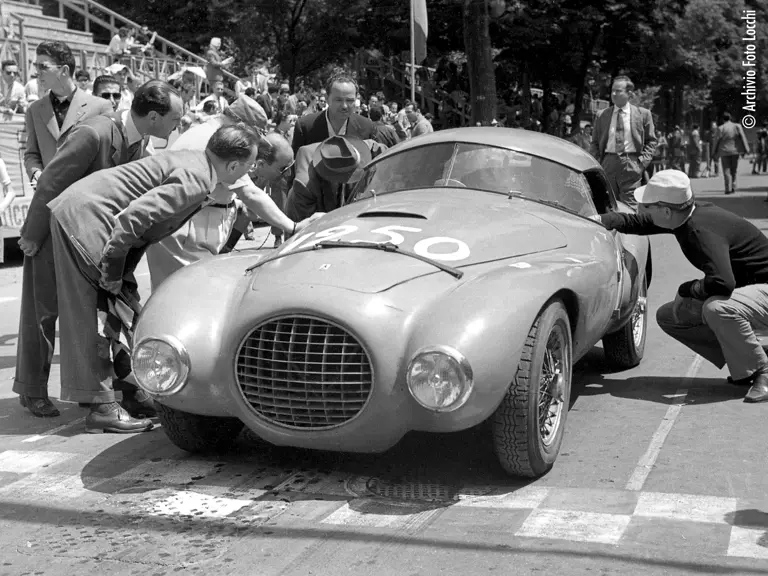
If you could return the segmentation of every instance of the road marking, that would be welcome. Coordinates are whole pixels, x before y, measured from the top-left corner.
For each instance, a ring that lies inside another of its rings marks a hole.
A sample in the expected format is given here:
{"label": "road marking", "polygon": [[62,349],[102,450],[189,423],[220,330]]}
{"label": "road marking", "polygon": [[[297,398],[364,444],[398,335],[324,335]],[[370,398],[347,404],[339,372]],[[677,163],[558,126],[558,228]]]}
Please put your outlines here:
{"label": "road marking", "polygon": [[209,495],[191,491],[178,491],[167,498],[156,503],[149,513],[150,516],[166,516],[185,515],[206,518],[223,518],[234,512],[252,504],[252,500],[236,499]]}
{"label": "road marking", "polygon": [[654,434],[648,448],[639,461],[625,487],[626,490],[638,491],[642,489],[645,482],[654,466],[665,441],[684,405],[688,391],[688,387],[700,368],[703,360],[701,356],[696,355],[685,375],[682,385],[676,392],[674,396],[677,403],[670,405],[661,423]]}
{"label": "road marking", "polygon": [[641,516],[663,518],[673,520],[704,523],[729,523],[728,518],[734,514],[738,507],[738,498],[667,493],[645,492],[640,494],[634,515]]}
{"label": "road marking", "polygon": [[18,297],[0,297],[0,304],[13,301],[18,300]]}
{"label": "road marking", "polygon": [[618,544],[633,516],[628,515],[537,509],[529,516],[515,535],[528,537],[610,544]]}
{"label": "road marking", "polygon": [[768,559],[768,550],[763,543],[766,532],[764,528],[756,529],[737,526],[732,526],[727,555],[730,556],[743,557],[759,559]]}
{"label": "road marking", "polygon": [[478,496],[459,494],[459,500],[453,505],[457,507],[484,508],[515,509],[535,509],[542,503],[549,494],[550,490],[546,487],[530,486],[525,486],[510,493],[495,495],[484,495]]}
{"label": "road marking", "polygon": [[81,417],[68,423],[52,429],[41,435],[34,435],[24,439],[20,442],[29,443],[36,442],[57,434],[60,432],[78,425],[85,422],[85,417]]}
{"label": "road marking", "polygon": [[43,469],[72,458],[74,454],[62,452],[46,451],[27,451],[7,450],[0,453],[0,471],[5,472],[18,473],[22,474],[27,473],[35,473]]}
{"label": "road marking", "polygon": [[374,528],[386,528],[400,530],[413,530],[423,525],[433,516],[440,512],[441,508],[425,509],[424,503],[382,501],[374,499],[359,498],[346,503],[321,521],[321,524]]}

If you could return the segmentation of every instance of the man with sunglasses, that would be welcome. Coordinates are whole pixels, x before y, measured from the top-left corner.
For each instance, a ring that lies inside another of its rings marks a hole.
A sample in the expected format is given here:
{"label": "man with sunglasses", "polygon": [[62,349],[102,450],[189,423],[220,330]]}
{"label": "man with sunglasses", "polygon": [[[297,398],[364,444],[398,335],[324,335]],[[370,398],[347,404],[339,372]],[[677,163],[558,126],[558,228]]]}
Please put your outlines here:
{"label": "man with sunglasses", "polygon": [[121,102],[122,95],[119,81],[114,77],[110,75],[101,75],[94,80],[93,87],[93,95],[109,101],[112,105],[113,111],[117,112],[119,106]]}
{"label": "man with sunglasses", "polygon": [[37,75],[39,99],[31,104],[26,113],[26,129],[28,138],[24,158],[24,165],[31,182],[34,187],[45,166],[49,163],[71,129],[77,124],[89,118],[111,112],[111,106],[106,102],[89,94],[78,88],[73,77],[75,70],[75,58],[70,48],[65,43],[57,41],[46,41],[38,45],[34,65]]}
{"label": "man with sunglasses", "polygon": [[[211,195],[215,201],[201,210],[172,235],[149,247],[146,253],[153,291],[172,273],[191,263],[219,254],[225,246],[235,226],[239,211],[235,198],[239,197],[247,209],[256,216],[290,234],[302,230],[311,220],[295,223],[284,214],[269,196],[268,192],[256,186],[249,176],[245,175],[230,185],[218,184]],[[203,150],[215,132],[222,126],[243,125],[262,132],[266,125],[266,114],[256,101],[243,94],[221,114],[213,117],[203,124],[192,127],[173,143],[171,150]],[[293,151],[287,141],[280,135],[270,134],[260,140],[256,159],[249,172],[269,183],[280,181],[293,165]],[[249,214],[243,219],[246,224],[251,219]]]}
{"label": "man with sunglasses", "polygon": [[2,101],[0,101],[0,107],[15,112],[20,109],[23,110],[27,103],[24,87],[18,80],[19,76],[18,67],[14,60],[6,60],[2,62]]}

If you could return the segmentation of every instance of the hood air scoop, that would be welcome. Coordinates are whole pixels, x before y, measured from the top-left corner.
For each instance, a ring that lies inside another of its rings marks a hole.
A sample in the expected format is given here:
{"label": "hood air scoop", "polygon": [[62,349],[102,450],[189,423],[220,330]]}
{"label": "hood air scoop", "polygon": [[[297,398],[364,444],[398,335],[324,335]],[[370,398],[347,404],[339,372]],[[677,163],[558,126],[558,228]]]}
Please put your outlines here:
{"label": "hood air scoop", "polygon": [[374,210],[370,211],[364,212],[356,216],[358,218],[411,218],[428,220],[427,216],[418,213],[405,211],[393,210]]}

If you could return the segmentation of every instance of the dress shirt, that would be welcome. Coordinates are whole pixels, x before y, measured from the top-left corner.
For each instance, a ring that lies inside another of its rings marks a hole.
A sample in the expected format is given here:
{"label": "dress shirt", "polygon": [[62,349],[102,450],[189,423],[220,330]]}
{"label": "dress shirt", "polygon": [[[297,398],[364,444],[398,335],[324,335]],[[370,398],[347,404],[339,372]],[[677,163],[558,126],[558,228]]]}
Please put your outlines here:
{"label": "dress shirt", "polygon": [[142,157],[153,155],[155,151],[151,141],[148,137],[143,137],[136,127],[129,109],[122,112],[121,118],[123,125],[123,133],[129,148],[134,144],[140,141],[144,141],[143,146],[144,153],[140,156]]}
{"label": "dress shirt", "polygon": [[52,106],[59,128],[61,128],[65,119],[70,106],[71,101],[77,89],[76,87],[71,95],[62,99],[54,94],[51,90],[49,96]]}
{"label": "dress shirt", "polygon": [[[633,140],[631,136],[630,112],[631,110],[629,102],[621,109],[623,113],[624,129],[624,141],[625,139],[624,150],[625,153],[635,153],[638,151],[635,148]],[[616,153],[615,145],[616,139],[616,125],[619,108],[614,106],[606,148],[606,153]]]}
{"label": "dress shirt", "polygon": [[0,101],[0,105],[8,107],[18,107],[19,104],[24,104],[26,100],[25,95],[24,86],[15,80],[9,85],[2,79],[2,101]]}
{"label": "dress shirt", "polygon": [[326,112],[326,118],[329,137],[336,136],[346,136],[348,126],[349,118],[347,118],[342,126],[338,132],[335,131],[328,115],[327,109]]}

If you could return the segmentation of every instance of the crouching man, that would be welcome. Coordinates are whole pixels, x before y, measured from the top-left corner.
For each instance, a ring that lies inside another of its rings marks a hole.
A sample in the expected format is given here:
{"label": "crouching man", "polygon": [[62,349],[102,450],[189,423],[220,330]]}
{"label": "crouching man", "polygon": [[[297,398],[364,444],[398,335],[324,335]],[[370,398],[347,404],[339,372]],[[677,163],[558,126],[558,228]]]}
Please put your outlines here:
{"label": "crouching man", "polygon": [[100,352],[104,347],[104,339],[98,328],[99,297],[105,291],[114,295],[121,291],[124,282],[135,285],[134,271],[148,245],[173,233],[209,201],[209,194],[219,181],[231,185],[248,172],[255,162],[259,137],[254,131],[242,126],[225,126],[216,131],[203,151],[171,151],[121,166],[96,172],[74,183],[48,205],[51,210],[51,230],[57,283],[61,341],[61,396],[63,400],[90,404],[90,410],[85,423],[87,432],[140,432],[152,429],[152,420],[140,417],[143,402],[152,403],[148,397],[130,408],[116,404],[112,381],[115,375],[111,359]]}
{"label": "crouching man", "polygon": [[657,312],[657,320],[662,330],[719,368],[727,364],[731,377],[729,381],[738,385],[751,385],[744,402],[768,402],[768,359],[754,331],[755,327],[768,328],[768,238],[753,224],[737,215],[708,203],[695,201],[687,175],[679,170],[665,170],[655,173],[647,185],[636,189],[634,194],[639,206],[637,215],[614,213],[599,215],[606,228],[629,234],[646,235],[664,233],[674,234],[685,256],[693,266],[703,272],[704,278],[681,283],[674,301],[661,306]]}

